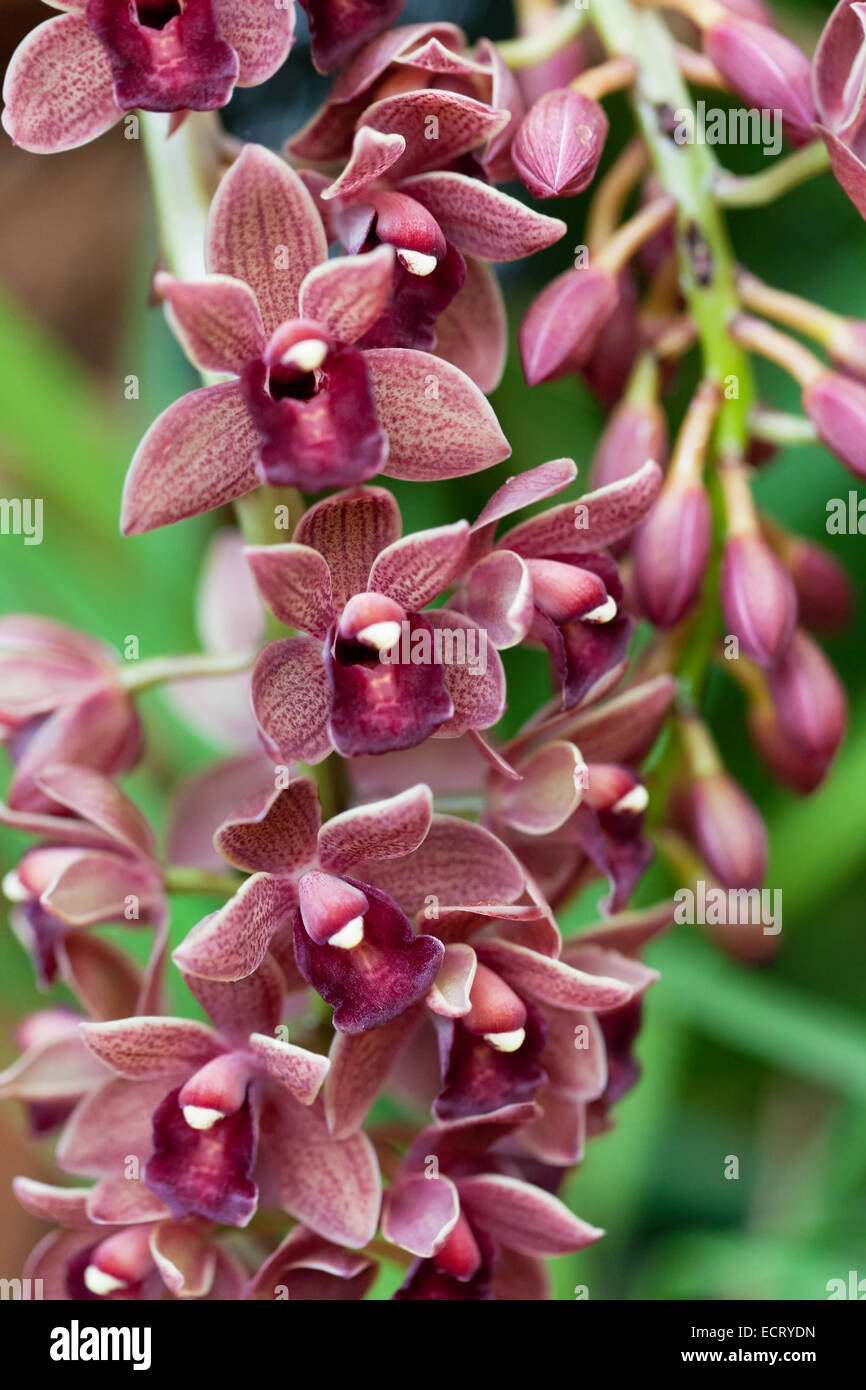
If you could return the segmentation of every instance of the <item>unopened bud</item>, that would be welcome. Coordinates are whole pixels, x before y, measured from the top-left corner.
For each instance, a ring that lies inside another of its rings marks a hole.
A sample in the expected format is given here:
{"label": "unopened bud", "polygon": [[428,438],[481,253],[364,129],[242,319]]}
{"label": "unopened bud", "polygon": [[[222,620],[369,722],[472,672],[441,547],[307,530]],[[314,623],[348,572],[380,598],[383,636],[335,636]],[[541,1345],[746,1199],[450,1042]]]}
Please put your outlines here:
{"label": "unopened bud", "polygon": [[788,573],[759,534],[739,534],[730,538],[724,547],[720,580],[720,595],[726,632],[737,637],[743,654],[762,666],[772,667],[782,658],[790,642],[797,616],[797,600],[794,586]]}
{"label": "unopened bud", "polygon": [[793,144],[802,144],[814,138],[813,126],[815,115],[811,91],[811,70],[809,60],[797,45],[773,29],[746,19],[731,17],[712,23],[703,32],[703,50],[731,87],[751,106],[772,111],[781,110],[787,137]]}
{"label": "unopened bud", "polygon": [[866,480],[866,385],[840,373],[825,372],[807,386],[803,392],[803,407],[813,423],[821,440],[856,477]]}
{"label": "unopened bud", "polygon": [[531,386],[573,373],[586,361],[601,331],[613,312],[617,302],[617,277],[606,269],[590,269],[566,271],[550,283],[532,303],[522,323],[519,336],[520,353],[526,382]]}
{"label": "unopened bud", "polygon": [[547,92],[531,108],[521,123],[512,147],[512,158],[519,177],[532,194],[538,198],[575,196],[585,189],[595,175],[608,130],[608,119],[599,103],[569,88]]}
{"label": "unopened bud", "polygon": [[658,627],[666,628],[674,626],[697,600],[705,577],[712,540],[712,510],[709,496],[699,480],[681,485],[672,479],[672,485],[664,488],[653,510],[637,532],[633,546],[635,595],[641,610]]}

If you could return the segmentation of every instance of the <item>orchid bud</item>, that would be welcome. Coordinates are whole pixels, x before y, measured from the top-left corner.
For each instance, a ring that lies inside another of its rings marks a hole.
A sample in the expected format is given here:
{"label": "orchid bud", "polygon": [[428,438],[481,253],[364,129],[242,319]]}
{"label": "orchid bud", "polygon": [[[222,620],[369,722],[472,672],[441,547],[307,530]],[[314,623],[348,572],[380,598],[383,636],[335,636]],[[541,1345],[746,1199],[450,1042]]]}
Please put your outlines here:
{"label": "orchid bud", "polygon": [[842,740],[847,718],[847,703],[844,691],[834,669],[820,648],[802,631],[798,629],[784,658],[767,678],[778,719],[779,730],[792,749],[802,756],[802,773],[798,789],[810,790],[821,781]]}
{"label": "orchid bud", "polygon": [[526,381],[530,386],[574,373],[588,358],[600,333],[615,309],[618,296],[617,277],[606,269],[569,270],[553,280],[533,301],[522,323],[519,335],[520,354]]}
{"label": "orchid bud", "polygon": [[720,595],[726,631],[738,638],[743,654],[765,667],[773,666],[782,657],[790,642],[797,616],[796,591],[788,573],[759,535],[735,535],[726,542],[723,554],[720,581]]}
{"label": "orchid bud", "polygon": [[593,179],[602,153],[608,130],[608,119],[599,103],[567,87],[545,93],[531,108],[521,123],[512,148],[512,158],[519,177],[536,198],[571,197],[581,193]]}
{"label": "orchid bud", "polygon": [[667,421],[664,411],[655,402],[633,403],[627,397],[612,413],[600,438],[591,466],[593,487],[598,488],[609,485],[635,473],[650,458],[662,463],[667,455]]}
{"label": "orchid bud", "polygon": [[676,484],[664,489],[653,510],[636,535],[633,548],[635,594],[641,610],[657,627],[672,627],[682,618],[699,596],[707,569],[712,537],[712,510],[709,497],[702,483],[698,480],[684,485]]}
{"label": "orchid bud", "polygon": [[828,551],[811,540],[789,534],[766,518],[762,518],[761,525],[766,538],[790,574],[797,594],[799,621],[809,630],[821,633],[838,631],[846,626],[850,619],[854,601],[852,587],[847,575],[839,563]]}
{"label": "orchid bud", "polygon": [[773,29],[746,19],[731,17],[712,22],[703,32],[703,49],[729,85],[752,106],[763,109],[781,110],[787,136],[793,144],[803,144],[813,138],[814,109],[811,92],[811,72],[809,60],[797,45]]}
{"label": "orchid bud", "polygon": [[813,423],[821,440],[856,477],[866,480],[866,385],[841,374],[829,371],[822,374],[804,388],[803,395],[803,407]]}
{"label": "orchid bud", "polygon": [[721,770],[699,779],[692,785],[690,797],[690,832],[707,866],[725,888],[745,888],[760,887],[764,879],[767,859],[767,837],[765,825],[755,805],[740,786],[725,771]]}
{"label": "orchid bud", "polygon": [[745,888],[760,887],[765,876],[767,859],[767,837],[765,825],[754,803],[723,766],[708,729],[695,715],[681,720],[680,731],[692,779],[681,806],[684,827],[713,875],[727,888]]}

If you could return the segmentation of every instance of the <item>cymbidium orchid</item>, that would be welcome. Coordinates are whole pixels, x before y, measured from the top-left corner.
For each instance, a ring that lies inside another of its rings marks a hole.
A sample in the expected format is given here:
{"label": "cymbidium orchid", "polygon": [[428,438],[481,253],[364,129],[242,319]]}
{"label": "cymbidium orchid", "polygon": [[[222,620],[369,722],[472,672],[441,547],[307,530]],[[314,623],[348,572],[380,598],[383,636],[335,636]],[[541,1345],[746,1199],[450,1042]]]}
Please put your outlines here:
{"label": "cymbidium orchid", "polygon": [[271,0],[64,0],[52,7],[67,12],[39,24],[13,54],[5,79],[3,124],[15,142],[30,151],[48,153],[72,149],[108,131],[129,111],[137,108],[157,112],[209,111],[226,105],[236,86],[254,86],[267,80],[286,61],[294,38],[294,4],[275,5]]}
{"label": "cymbidium orchid", "polygon": [[[788,439],[820,439],[857,478],[866,477],[866,335],[862,324],[766,284],[733,261],[722,210],[767,201],[829,166],[863,215],[863,4],[841,0],[810,62],[757,0],[605,0],[599,5],[518,5],[516,40],[476,42],[436,13],[399,28],[401,0],[304,0],[314,67],[331,77],[324,103],[302,128],[277,132],[284,154],[224,133],[213,110],[276,72],[293,47],[294,7],[265,0],[69,0],[19,46],[6,77],[4,126],[25,150],[71,150],[138,109],[157,196],[162,256],[153,289],[202,383],[152,421],[128,469],[120,524],[130,536],[212,512],[196,605],[202,652],[129,660],[46,617],[0,619],[0,733],[12,767],[0,823],[37,838],[3,882],[41,986],[68,989],[19,1027],[20,1058],[0,1076],[0,1096],[24,1106],[34,1134],[55,1135],[58,1171],[89,1186],[18,1179],[19,1202],[52,1228],[27,1265],[52,1300],[360,1301],[402,1267],[397,1301],[539,1300],[551,1297],[544,1259],[580,1251],[604,1233],[570,1211],[566,1180],[638,1078],[641,1011],[658,972],[640,957],[673,922],[675,889],[700,881],[721,893],[763,886],[769,847],[759,804],[729,773],[707,679],[714,662],[745,694],[750,737],[775,780],[804,795],[828,777],[846,729],[846,693],[812,634],[839,631],[851,610],[850,586],[836,558],[757,508],[752,477]],[[494,407],[508,352],[506,305],[514,314],[527,386],[569,397],[579,374],[608,416],[593,460],[560,458],[461,484],[511,454]],[[754,176],[726,173],[707,144],[682,145],[672,113],[691,109],[687,81],[781,110],[791,152]],[[137,693],[150,688],[221,757],[181,768],[141,721]],[[756,404],[751,354],[771,358],[800,386],[804,420]],[[765,962],[780,943],[736,922],[709,935],[741,963]],[[615,91],[629,102],[637,130],[597,177]],[[545,284],[500,280],[493,266],[539,253]],[[102,927],[154,929],[144,969]],[[200,920],[167,944],[173,898],[192,893]],[[159,844],[141,810],[163,791],[170,804]],[[526,697],[525,671],[545,671],[545,694]],[[660,10],[680,10],[674,38]],[[529,207],[524,189],[561,213]]]}

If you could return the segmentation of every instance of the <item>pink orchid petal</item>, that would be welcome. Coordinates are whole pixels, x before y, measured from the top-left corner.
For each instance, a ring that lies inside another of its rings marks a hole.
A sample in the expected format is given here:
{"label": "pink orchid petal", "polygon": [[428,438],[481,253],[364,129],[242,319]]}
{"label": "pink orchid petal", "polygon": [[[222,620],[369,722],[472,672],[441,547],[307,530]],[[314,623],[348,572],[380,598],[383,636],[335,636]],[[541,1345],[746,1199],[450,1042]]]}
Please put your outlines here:
{"label": "pink orchid petal", "polygon": [[169,1215],[168,1210],[155,1194],[150,1191],[140,1180],[122,1176],[117,1178],[103,1178],[91,1189],[87,1203],[88,1214],[92,1222],[98,1225],[137,1225],[143,1222],[159,1221]]}
{"label": "pink orchid petal", "polygon": [[49,650],[12,650],[0,652],[0,711],[3,723],[13,727],[43,713],[76,701],[89,692],[101,681],[102,673],[90,662],[83,661],[71,653]]}
{"label": "pink orchid petal", "polygon": [[113,1077],[85,1096],[76,1108],[65,1127],[57,1149],[57,1161],[62,1171],[75,1175],[104,1177],[114,1179],[123,1172],[127,1155],[133,1154],[142,1158],[151,1152],[152,1144],[152,1112],[166,1094],[166,1078],[149,1081],[131,1081],[117,1077]]}
{"label": "pink orchid petal", "polygon": [[541,747],[519,765],[522,780],[518,783],[502,782],[493,788],[490,800],[491,815],[503,820],[511,827],[524,834],[535,835],[548,834],[562,826],[579,804],[588,782],[587,769],[579,751],[573,744],[562,741],[553,741]]}
{"label": "pink orchid petal", "polygon": [[502,1248],[498,1254],[493,1277],[493,1294],[496,1301],[548,1301],[552,1298],[550,1273],[543,1261],[535,1257],[524,1255],[512,1249]]}
{"label": "pink orchid petal", "polygon": [[325,202],[335,198],[347,199],[355,198],[384,173],[398,160],[405,150],[406,142],[401,134],[382,134],[378,131],[362,126],[356,133],[350,158],[337,179],[321,194]]}
{"label": "pink orchid petal", "polygon": [[516,131],[525,112],[525,103],[521,87],[515,75],[504,61],[496,45],[487,39],[482,39],[476,49],[477,58],[489,68],[491,85],[490,104],[495,108],[509,110],[512,119],[502,132],[490,140],[481,158],[482,167],[493,183],[508,182],[516,176],[510,150]]}
{"label": "pink orchid petal", "polygon": [[494,1175],[483,1174],[478,1176],[459,1179],[457,1183],[461,1204],[471,1221],[508,1247],[524,1254],[550,1257],[578,1250],[600,1238],[605,1232],[578,1219],[556,1197],[529,1184],[511,1178]]}
{"label": "pink orchid petal", "polygon": [[98,1021],[130,1016],[136,1010],[142,987],[142,974],[137,965],[119,948],[89,932],[69,932],[56,949],[63,978],[92,1018]]}
{"label": "pink orchid petal", "polygon": [[496,550],[479,561],[470,571],[462,597],[462,606],[470,619],[486,630],[493,645],[501,650],[516,646],[526,638],[532,624],[534,613],[532,584],[526,562],[511,550]]}
{"label": "pink orchid petal", "polygon": [[407,180],[403,188],[435,217],[447,239],[462,252],[487,260],[505,262],[520,259],[552,245],[561,239],[568,228],[563,221],[532,210],[518,200],[468,175],[440,170],[420,175]]}
{"label": "pink orchid petal", "polygon": [[339,67],[354,55],[360,46],[392,25],[399,16],[404,0],[301,0],[309,21],[313,61],[319,72],[325,73]]}
{"label": "pink orchid petal", "polygon": [[473,526],[473,532],[492,527],[501,519],[560,492],[577,478],[577,467],[572,459],[562,458],[545,463],[523,473],[512,476],[493,494],[482,510]]}
{"label": "pink orchid petal", "polygon": [[321,820],[317,785],[313,778],[293,778],[285,787],[275,788],[239,809],[217,828],[213,840],[225,860],[236,867],[249,872],[264,871],[273,874],[294,874],[311,865],[316,857],[317,836]]}
{"label": "pink orchid petal", "polygon": [[130,1080],[151,1080],[159,1078],[171,1078],[186,1071],[194,1070],[222,1053],[223,1048],[213,1031],[201,1023],[181,1018],[140,1017],[99,1023],[82,1024],[80,1031],[85,1044],[96,1057],[120,1076]]}
{"label": "pink orchid petal", "polygon": [[[672,898],[646,908],[616,914],[603,924],[584,933],[573,942],[575,946],[590,943],[615,950],[623,954],[630,954],[637,951],[671,925],[674,919],[675,904]],[[568,960],[570,943],[564,948],[563,958]]]}
{"label": "pink orchid petal", "polygon": [[213,844],[214,825],[229,817],[240,803],[273,785],[273,765],[257,746],[257,752],[223,760],[207,767],[181,784],[173,799],[168,837],[167,859],[171,864],[220,871],[223,867],[223,861]]}
{"label": "pink orchid petal", "polygon": [[376,349],[365,353],[379,419],[388,436],[390,448],[385,475],[419,482],[457,477],[485,469],[509,456],[510,448],[491,407],[476,385],[458,369],[429,353],[407,349]]}
{"label": "pink orchid petal", "polygon": [[183,979],[193,995],[207,1012],[221,1036],[239,1049],[245,1048],[251,1032],[273,1034],[282,1017],[286,983],[283,973],[273,956],[267,954],[253,974],[234,982],[216,981],[185,973]]}
{"label": "pink orchid petal", "polygon": [[155,837],[144,816],[115,783],[100,773],[86,767],[57,764],[42,768],[37,782],[49,797],[103,831],[115,842],[147,857],[155,856]]}
{"label": "pink orchid petal", "polygon": [[332,750],[328,726],[331,709],[331,697],[320,644],[310,638],[296,637],[271,642],[262,652],[253,671],[251,692],[256,719],[266,745],[273,757],[287,764],[300,761],[312,764],[320,762]]}
{"label": "pink orchid petal", "polygon": [[297,1226],[285,1239],[259,1269],[247,1286],[245,1298],[270,1300],[287,1295],[290,1301],[310,1301],[357,1300],[362,1298],[376,1278],[377,1265],[362,1255],[356,1255],[320,1238],[302,1226]]}
{"label": "pink orchid petal", "polygon": [[16,1199],[26,1211],[44,1221],[75,1230],[92,1230],[92,1223],[87,1212],[87,1201],[90,1189],[54,1186],[23,1176],[13,1178],[13,1189]]}
{"label": "pink orchid petal", "polygon": [[395,61],[402,65],[439,75],[445,75],[468,78],[489,76],[489,67],[485,63],[476,61],[463,52],[453,50],[445,45],[435,36],[431,36],[422,45],[397,57]]}
{"label": "pink orchid petal", "polygon": [[126,771],[137,762],[141,749],[142,729],[138,717],[125,691],[110,685],[97,690],[77,703],[61,709],[41,723],[30,736],[17,762],[8,794],[9,805],[18,810],[44,811],[53,805],[38,788],[36,780],[44,767],[55,764],[80,764],[113,776]]}
{"label": "pink orchid petal", "polygon": [[650,459],[632,475],[587,494],[573,503],[563,503],[518,525],[501,537],[500,546],[516,551],[525,557],[580,553],[600,550],[631,533],[655,501],[661,486],[662,474],[658,464]]}
{"label": "pink orchid petal", "polygon": [[321,639],[326,635],[336,616],[332,597],[330,573],[324,557],[311,547],[289,543],[280,545],[246,547],[245,554],[259,591],[270,609],[281,622]]}
{"label": "pink orchid petal", "polygon": [[542,1113],[533,1123],[525,1127],[520,1136],[520,1146],[529,1154],[543,1163],[565,1168],[580,1163],[584,1154],[586,1134],[586,1106],[568,1091],[547,1084],[539,1093],[538,1099]]}
{"label": "pink orchid petal", "polygon": [[632,990],[630,1002],[641,997],[660,977],[658,972],[640,961],[624,955],[617,950],[594,942],[578,941],[570,943],[571,948],[568,954],[568,962],[576,968],[592,974],[618,979]]}
{"label": "pink orchid petal", "polygon": [[309,1105],[316,1099],[329,1069],[328,1058],[271,1036],[255,1033],[250,1036],[248,1046],[269,1078],[280,1085],[302,1104]]}
{"label": "pink orchid petal", "polygon": [[384,594],[409,611],[420,610],[446,589],[461,571],[466,555],[469,526],[464,520],[450,525],[417,532],[394,542],[379,554],[373,564],[369,579],[370,589]]}
{"label": "pink orchid petal", "polygon": [[243,883],[233,898],[219,911],[206,918],[195,927],[173,954],[174,961],[184,972],[213,980],[228,982],[244,979],[260,966],[272,937],[291,912],[297,899],[291,882],[263,874],[255,874]]}
{"label": "pink orchid petal", "polygon": [[178,400],[158,417],[145,435],[131,463],[124,487],[121,524],[124,535],[138,534],[220,507],[257,487],[256,462],[260,442],[237,381],[196,389]]}
{"label": "pink orchid petal", "polygon": [[236,0],[212,0],[221,38],[236,51],[240,64],[237,85],[243,87],[254,86],[264,82],[282,66],[294,45],[295,10],[293,5],[281,6],[273,4],[273,0],[246,0],[243,4]]}
{"label": "pink orchid petal", "polygon": [[588,1008],[598,1011],[620,1007],[631,998],[632,988],[618,979],[589,974],[558,960],[554,960],[513,942],[485,939],[476,942],[476,952],[479,958],[506,981],[544,1003],[563,1009]]}
{"label": "pink orchid petal", "polygon": [[430,1178],[418,1175],[407,1175],[396,1182],[387,1191],[383,1205],[382,1230],[385,1239],[420,1258],[429,1258],[443,1245],[456,1225],[460,1214],[460,1200],[454,1183],[444,1175]]}
{"label": "pink orchid petal", "polygon": [[544,1057],[544,1065],[551,1085],[568,1092],[578,1101],[587,1102],[598,1098],[606,1088],[608,1072],[604,1038],[599,1021],[592,1012],[549,1009],[545,1011],[548,1028]]}
{"label": "pink orchid petal", "polygon": [[201,281],[185,282],[162,271],[154,279],[155,290],[165,303],[169,323],[191,361],[199,370],[240,374],[247,362],[262,355],[266,341],[260,310],[254,293],[245,282],[225,275],[213,275]]}
{"label": "pink orchid petal", "polygon": [[168,1220],[158,1223],[151,1232],[149,1242],[150,1252],[166,1287],[174,1296],[197,1298],[205,1296],[211,1290],[216,1269],[217,1253],[204,1234],[189,1223]]}
{"label": "pink orchid petal", "polygon": [[423,1004],[417,1004],[378,1028],[355,1034],[335,1033],[330,1050],[330,1068],[324,1084],[323,1099],[329,1127],[335,1138],[345,1138],[358,1130],[400,1056],[424,1021],[425,1011]]}
{"label": "pink orchid petal", "polygon": [[[293,159],[321,164],[331,164],[349,157],[351,153],[356,124],[367,103],[362,97],[349,103],[338,104],[330,100],[317,110],[298,132],[288,140],[285,147],[287,152]],[[327,177],[324,187],[333,181]],[[302,175],[304,183],[308,185],[307,178]]]}
{"label": "pink orchid petal", "polygon": [[71,1037],[60,1038],[29,1049],[14,1063],[0,1074],[0,1098],[34,1102],[78,1098],[105,1080],[107,1074],[104,1067],[85,1047],[77,1033]]}
{"label": "pink orchid petal", "polygon": [[444,1018],[460,1018],[469,1013],[471,1006],[470,992],[477,968],[477,957],[472,947],[465,943],[457,942],[447,945],[440,969],[426,1002],[431,1011]]}
{"label": "pink orchid petal", "polygon": [[41,1297],[49,1301],[72,1301],[68,1275],[71,1266],[85,1258],[87,1251],[94,1243],[94,1232],[92,1228],[85,1230],[62,1230],[50,1233],[38,1243],[28,1258],[24,1271],[25,1277],[41,1281],[40,1289]]}
{"label": "pink orchid petal", "polygon": [[433,800],[430,788],[420,783],[388,799],[350,809],[329,819],[319,833],[319,859],[322,867],[334,873],[348,872],[358,862],[398,858],[413,852],[422,844],[432,824]]}
{"label": "pink orchid petal", "polygon": [[[510,112],[493,110],[488,106],[469,97],[442,89],[427,89],[386,97],[370,105],[361,119],[361,127],[367,126],[385,134],[398,133],[405,138],[407,148],[390,170],[390,180],[401,180],[428,168],[450,162],[483,144],[504,129],[510,120]],[[431,117],[437,121],[438,137],[432,140],[428,138]]]}
{"label": "pink orchid petal", "polygon": [[329,567],[335,607],[340,611],[353,595],[367,590],[370,570],[379,552],[399,538],[401,530],[400,512],[393,494],[380,487],[365,487],[338,493],[319,502],[305,512],[297,526],[294,536],[295,543],[312,547],[324,557]]}
{"label": "pink orchid petal", "polygon": [[411,24],[389,29],[368,43],[342,67],[335,80],[329,99],[336,104],[349,102],[366,92],[394,61],[434,37],[444,45],[455,51],[465,47],[466,39],[463,31],[454,24],[438,21]]}
{"label": "pink orchid petal", "polygon": [[109,849],[113,848],[113,840],[108,834],[94,826],[74,821],[68,817],[36,812],[13,810],[0,801],[0,823],[10,828],[73,846]]}
{"label": "pink orchid petal", "polygon": [[144,917],[161,903],[163,890],[161,873],[153,865],[116,854],[93,851],[79,851],[73,860],[66,864],[41,895],[40,902],[52,914],[70,925],[81,926],[123,919],[130,899],[135,899],[138,912]]}
{"label": "pink orchid petal", "polygon": [[856,153],[828,127],[818,123],[815,128],[824,141],[829,153],[833,175],[862,217],[866,220],[866,166]]}
{"label": "pink orchid petal", "polygon": [[[424,616],[435,631],[443,631],[448,635],[443,642],[445,684],[454,706],[454,714],[436,729],[435,737],[459,737],[469,729],[476,730],[491,728],[502,717],[506,702],[506,687],[505,674],[501,659],[493,644],[486,642],[486,633],[461,613],[450,609],[429,610]],[[466,659],[458,660],[460,649],[456,639],[462,633]],[[455,645],[449,650],[448,641]]]}
{"label": "pink orchid petal", "polygon": [[496,837],[479,825],[451,816],[435,814],[428,834],[417,850],[398,859],[383,861],[368,860],[355,868],[354,877],[378,887],[395,899],[410,917],[426,905],[430,896],[446,904],[511,903],[519,897],[525,885],[525,876],[516,858]]}
{"label": "pink orchid petal", "polygon": [[361,1249],[372,1239],[378,1223],[381,1192],[378,1164],[370,1140],[361,1133],[338,1140],[330,1136],[320,1102],[307,1108],[275,1093],[270,1096],[262,1114],[262,1141],[267,1149],[282,1206],[290,1214],[327,1239],[351,1249]]}
{"label": "pink orchid petal", "polygon": [[309,272],[300,287],[300,312],[302,317],[318,322],[340,343],[353,343],[371,329],[385,310],[391,291],[394,276],[395,258],[391,247],[381,246],[363,255],[334,258]]}
{"label": "pink orchid petal", "polygon": [[95,139],[121,119],[122,113],[115,100],[112,73],[106,53],[83,16],[68,14],[49,19],[32,30],[13,53],[4,81],[2,123],[16,145],[36,153],[50,153],[73,149]]}
{"label": "pink orchid petal", "polygon": [[[258,300],[266,333],[271,336],[282,323],[298,316],[298,296],[301,284],[310,270],[327,259],[327,245],[323,226],[311,196],[300,179],[283,160],[260,145],[248,144],[223,178],[212,204],[208,223],[207,270],[247,282]],[[281,247],[287,263],[285,269],[280,258]]]}
{"label": "pink orchid petal", "polygon": [[[602,703],[570,712],[545,723],[545,735],[569,740],[578,746],[586,762],[639,764],[652,746],[662,727],[671,707],[675,693],[675,682],[670,675],[661,675],[631,686]],[[526,740],[532,738],[532,730],[527,730]],[[525,736],[518,736],[517,742],[523,742]]]}
{"label": "pink orchid petal", "polygon": [[504,300],[496,275],[485,262],[471,257],[466,257],[466,279],[455,297],[436,321],[436,354],[467,374],[486,396],[500,384],[507,355],[507,325]]}

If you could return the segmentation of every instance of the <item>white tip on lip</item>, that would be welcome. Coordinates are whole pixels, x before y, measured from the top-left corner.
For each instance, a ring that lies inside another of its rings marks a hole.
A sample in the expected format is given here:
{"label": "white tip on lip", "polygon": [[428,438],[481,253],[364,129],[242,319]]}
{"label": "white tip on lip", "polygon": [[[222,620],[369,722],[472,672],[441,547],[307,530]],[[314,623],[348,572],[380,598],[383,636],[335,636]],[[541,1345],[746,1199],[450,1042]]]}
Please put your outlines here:
{"label": "white tip on lip", "polygon": [[320,339],[311,338],[297,342],[283,354],[281,360],[284,365],[302,372],[310,372],[319,368],[326,358],[328,351],[328,345]]}
{"label": "white tip on lip", "polygon": [[637,784],[617,802],[614,805],[612,809],[616,812],[624,812],[637,814],[645,810],[649,801],[649,795],[645,785]]}
{"label": "white tip on lip", "polygon": [[2,892],[9,903],[22,903],[31,900],[32,896],[25,887],[20,878],[17,869],[11,869],[4,877],[2,881]]}
{"label": "white tip on lip", "polygon": [[509,1032],[484,1034],[484,1040],[492,1047],[499,1052],[510,1053],[517,1051],[522,1045],[525,1040],[525,1028],[521,1028]]}
{"label": "white tip on lip", "polygon": [[435,270],[438,264],[437,257],[420,252],[404,249],[398,249],[397,255],[400,262],[410,273],[420,277],[427,277]]}
{"label": "white tip on lip", "polygon": [[214,1109],[189,1105],[183,1107],[183,1116],[188,1126],[195,1130],[208,1130],[225,1117],[224,1112]]}
{"label": "white tip on lip", "polygon": [[401,635],[400,623],[390,620],[373,623],[362,629],[357,634],[357,639],[381,652],[388,651],[399,642]]}
{"label": "white tip on lip", "polygon": [[327,945],[343,949],[351,949],[362,943],[364,936],[364,922],[362,916],[358,916],[350,921],[341,929],[328,939]]}
{"label": "white tip on lip", "polygon": [[612,620],[617,614],[617,605],[614,599],[609,595],[605,602],[597,607],[582,615],[582,621],[603,624]]}
{"label": "white tip on lip", "polygon": [[95,1265],[91,1264],[86,1267],[83,1275],[84,1283],[89,1292],[97,1296],[106,1296],[120,1289],[127,1287],[125,1282],[107,1273]]}

